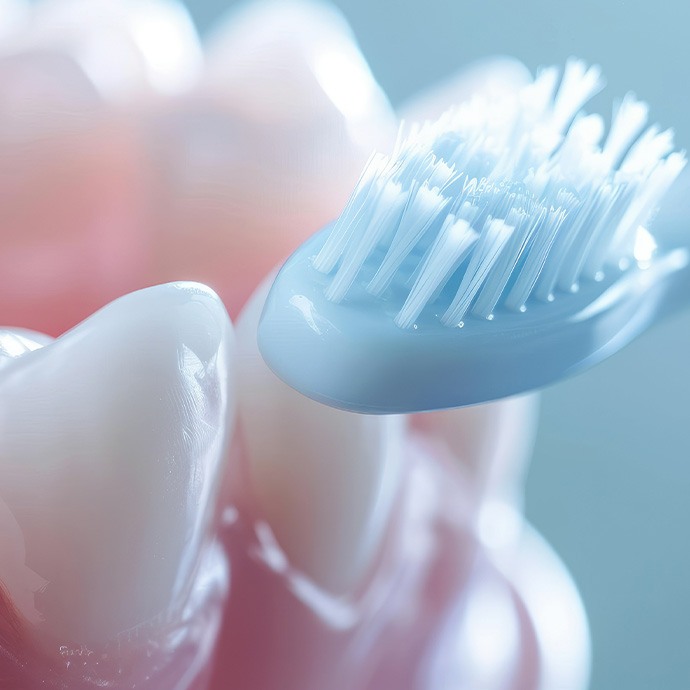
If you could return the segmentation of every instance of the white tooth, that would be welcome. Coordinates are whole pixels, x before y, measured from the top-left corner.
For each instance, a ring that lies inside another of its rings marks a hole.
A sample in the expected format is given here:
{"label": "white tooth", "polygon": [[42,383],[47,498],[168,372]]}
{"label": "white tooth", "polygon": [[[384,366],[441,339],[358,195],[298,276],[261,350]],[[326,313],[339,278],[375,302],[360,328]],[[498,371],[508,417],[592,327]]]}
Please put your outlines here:
{"label": "white tooth", "polygon": [[205,88],[238,122],[237,129],[252,142],[251,157],[242,165],[243,175],[251,177],[250,170],[262,180],[263,186],[254,185],[252,197],[264,205],[266,184],[273,184],[270,204],[278,210],[293,207],[295,202],[324,205],[330,201],[329,214],[337,210],[373,148],[391,144],[395,131],[395,119],[387,99],[369,69],[344,18],[333,7],[317,2],[272,0],[250,4],[242,10],[229,13],[208,41]]}
{"label": "white tooth", "polygon": [[240,394],[239,422],[249,463],[252,488],[262,516],[266,519],[291,564],[301,570],[323,588],[335,593],[350,591],[366,575],[388,522],[400,470],[404,418],[360,415],[338,411],[305,398],[279,380],[265,365],[257,349],[256,330],[269,284],[265,283],[255,294],[240,317],[237,326],[239,360],[238,383]]}
{"label": "white tooth", "polygon": [[0,476],[0,579],[18,609],[29,622],[40,622],[40,631],[50,640],[96,647],[131,629],[160,616],[175,615],[189,591],[204,548],[208,542],[217,480],[224,455],[234,399],[228,390],[232,342],[231,324],[218,297],[204,286],[180,282],[139,291],[115,301],[60,338],[41,347],[26,333],[0,335]]}
{"label": "white tooth", "polygon": [[46,0],[36,5],[27,24],[5,50],[45,50],[63,52],[75,59],[104,96],[116,100],[145,93],[151,89],[167,94],[175,94],[189,89],[195,82],[201,69],[203,58],[200,42],[192,21],[184,5],[173,0]]}
{"label": "white tooth", "polygon": [[371,119],[373,115],[390,116],[388,102],[368,67],[343,16],[334,8],[324,3],[301,0],[269,0],[254,3],[238,11],[231,11],[226,20],[220,22],[207,43],[207,83],[211,90],[233,102],[236,108],[263,121],[279,122],[322,118],[326,113],[331,121],[338,115],[351,127]]}
{"label": "white tooth", "polygon": [[514,505],[520,503],[524,470],[533,448],[538,412],[538,395],[530,394],[470,407],[438,411],[415,416],[415,425],[442,446],[441,450],[450,455],[458,462],[473,490],[473,495],[478,503],[485,498],[504,500]]}
{"label": "white tooth", "polygon": [[207,282],[218,289],[233,318],[265,275],[307,237],[337,216],[371,151],[392,143],[397,125],[388,101],[366,65],[341,14],[321,2],[252,2],[220,23],[208,42],[207,65],[199,97],[177,105],[151,122],[147,137],[159,167],[167,171],[165,194],[170,196],[159,222],[164,240],[158,256],[162,281],[182,275]]}

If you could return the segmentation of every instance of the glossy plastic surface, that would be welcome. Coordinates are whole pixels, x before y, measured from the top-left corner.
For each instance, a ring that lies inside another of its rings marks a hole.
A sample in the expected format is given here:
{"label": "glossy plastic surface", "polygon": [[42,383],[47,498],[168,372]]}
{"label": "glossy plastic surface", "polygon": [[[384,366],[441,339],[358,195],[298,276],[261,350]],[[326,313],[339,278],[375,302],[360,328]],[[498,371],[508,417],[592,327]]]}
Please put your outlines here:
{"label": "glossy plastic surface", "polygon": [[612,272],[601,282],[583,282],[577,293],[561,295],[551,303],[530,302],[524,314],[497,310],[492,320],[468,317],[463,327],[451,328],[441,325],[436,314],[424,313],[411,329],[401,329],[392,321],[404,298],[391,289],[384,299],[374,300],[357,285],[348,300],[336,305],[323,295],[330,278],[312,268],[312,261],[328,235],[328,227],[297,250],[280,271],[269,294],[259,328],[259,347],[268,365],[283,380],[307,396],[338,408],[367,413],[401,413],[471,405],[535,389],[576,373],[613,354],[654,322],[658,314],[669,306],[666,302],[667,292],[686,277],[690,252],[681,248],[656,257],[648,267]]}

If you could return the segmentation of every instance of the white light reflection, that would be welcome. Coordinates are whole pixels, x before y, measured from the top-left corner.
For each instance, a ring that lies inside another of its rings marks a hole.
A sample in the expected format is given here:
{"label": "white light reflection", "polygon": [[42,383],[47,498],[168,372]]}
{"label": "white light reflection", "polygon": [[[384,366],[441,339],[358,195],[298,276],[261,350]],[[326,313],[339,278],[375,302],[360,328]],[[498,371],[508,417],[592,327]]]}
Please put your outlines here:
{"label": "white light reflection", "polygon": [[308,327],[314,331],[317,335],[321,336],[331,330],[339,331],[331,321],[320,314],[310,299],[303,295],[293,295],[289,300],[290,305],[294,307],[301,313],[304,320]]}
{"label": "white light reflection", "polygon": [[521,557],[514,562],[513,580],[519,593],[531,615],[536,634],[542,662],[542,678],[541,687],[548,689],[554,688],[583,689],[588,687],[591,663],[590,639],[586,615],[576,587],[567,570],[553,550],[538,533],[526,523],[521,542]]}
{"label": "white light reflection", "polygon": [[633,251],[634,257],[640,268],[648,268],[657,248],[657,244],[651,233],[644,226],[639,226],[636,235]]}
{"label": "white light reflection", "polygon": [[468,656],[478,679],[500,678],[508,675],[517,658],[518,640],[518,627],[512,602],[505,588],[489,581],[480,583],[470,598],[466,612],[466,619],[462,637]]}
{"label": "white light reflection", "polygon": [[178,3],[141,2],[137,4],[136,11],[132,13],[131,33],[138,48],[143,54],[149,79],[152,85],[163,93],[174,94],[191,87],[201,70],[203,59],[202,49],[193,23],[185,7]]}
{"label": "white light reflection", "polygon": [[[14,359],[32,351],[36,350],[49,343],[52,339],[47,336],[27,332],[26,336],[19,331],[0,330],[0,368],[9,363]],[[35,335],[37,339],[30,338],[29,335]]]}
{"label": "white light reflection", "polygon": [[509,687],[511,678],[519,661],[520,639],[520,629],[513,601],[503,581],[493,576],[490,569],[480,567],[475,572],[463,600],[449,617],[439,642],[436,646],[429,670],[428,686],[436,688],[470,687],[474,690]]}
{"label": "white light reflection", "polygon": [[350,51],[338,50],[328,50],[317,54],[314,67],[314,72],[321,87],[341,113],[348,119],[357,119],[366,117],[370,113],[372,100],[376,97],[375,83],[368,68],[365,63]]}
{"label": "white light reflection", "polygon": [[487,500],[482,506],[479,514],[477,527],[480,540],[490,549],[498,549],[514,545],[519,537],[521,529],[521,517],[511,505],[501,500]]}

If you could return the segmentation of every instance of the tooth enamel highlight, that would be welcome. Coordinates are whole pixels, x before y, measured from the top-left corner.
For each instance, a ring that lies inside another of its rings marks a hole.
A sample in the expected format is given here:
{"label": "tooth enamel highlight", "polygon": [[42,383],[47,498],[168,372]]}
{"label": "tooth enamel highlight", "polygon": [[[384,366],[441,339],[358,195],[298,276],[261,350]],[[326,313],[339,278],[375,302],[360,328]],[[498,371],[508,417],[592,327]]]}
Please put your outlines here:
{"label": "tooth enamel highlight", "polygon": [[358,585],[374,558],[387,523],[400,469],[403,418],[360,415],[341,412],[303,397],[278,379],[266,366],[257,349],[256,329],[270,283],[265,283],[251,299],[237,324],[239,355],[240,424],[245,442],[253,490],[261,511],[292,564],[331,592],[344,594]]}
{"label": "tooth enamel highlight", "polygon": [[233,400],[227,386],[231,373],[232,335],[228,317],[216,294],[198,284],[182,283],[147,289],[121,298],[57,340],[22,355],[21,347],[31,350],[37,345],[23,335],[0,337],[4,353],[15,357],[0,368],[0,555],[0,579],[21,613],[49,641],[98,647],[141,626],[175,620],[190,591],[209,536],[215,493],[232,417]]}

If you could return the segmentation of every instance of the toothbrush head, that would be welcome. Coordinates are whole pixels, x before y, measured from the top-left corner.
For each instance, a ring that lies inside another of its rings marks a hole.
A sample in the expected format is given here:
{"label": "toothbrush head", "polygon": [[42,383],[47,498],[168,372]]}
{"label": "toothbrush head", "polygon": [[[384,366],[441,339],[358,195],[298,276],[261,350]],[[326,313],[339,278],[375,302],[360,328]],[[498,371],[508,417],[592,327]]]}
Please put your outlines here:
{"label": "toothbrush head", "polygon": [[544,69],[520,92],[488,99],[480,95],[431,122],[402,131],[392,155],[373,154],[338,220],[300,247],[281,270],[268,297],[258,336],[263,357],[280,377],[309,396],[335,406],[362,412],[408,412],[478,403],[542,386],[596,363],[624,345],[652,321],[669,280],[688,263],[687,250],[657,252],[656,241],[647,228],[663,196],[686,164],[685,154],[673,151],[673,131],[646,126],[649,108],[630,93],[617,105],[607,137],[602,117],[581,113],[582,106],[604,86],[600,70],[573,59],[567,63],[560,82],[557,68]]}

